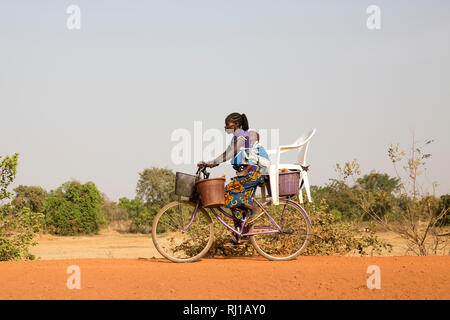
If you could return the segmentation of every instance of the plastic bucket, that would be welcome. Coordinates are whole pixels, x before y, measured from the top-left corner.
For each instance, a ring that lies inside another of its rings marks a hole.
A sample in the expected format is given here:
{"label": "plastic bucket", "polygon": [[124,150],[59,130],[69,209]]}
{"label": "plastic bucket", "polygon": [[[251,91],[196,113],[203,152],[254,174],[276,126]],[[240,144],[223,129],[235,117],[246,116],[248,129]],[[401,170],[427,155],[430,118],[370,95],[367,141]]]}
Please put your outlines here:
{"label": "plastic bucket", "polygon": [[289,172],[285,172],[279,173],[279,195],[281,196],[285,196],[298,194],[299,190],[300,171],[291,171]]}
{"label": "plastic bucket", "polygon": [[220,207],[225,205],[225,190],[224,192],[225,186],[225,178],[213,178],[211,179],[205,179],[201,180],[196,183],[197,190],[200,196],[202,202],[202,206],[208,208]]}
{"label": "plastic bucket", "polygon": [[176,172],[175,190],[175,194],[179,196],[189,197],[189,198],[193,196],[195,192],[195,188],[196,176],[179,172]]}
{"label": "plastic bucket", "polygon": [[[299,192],[300,171],[296,170],[297,171],[281,172],[279,174],[279,196],[289,196],[298,194]],[[266,182],[269,196],[271,196],[270,180],[267,180]]]}

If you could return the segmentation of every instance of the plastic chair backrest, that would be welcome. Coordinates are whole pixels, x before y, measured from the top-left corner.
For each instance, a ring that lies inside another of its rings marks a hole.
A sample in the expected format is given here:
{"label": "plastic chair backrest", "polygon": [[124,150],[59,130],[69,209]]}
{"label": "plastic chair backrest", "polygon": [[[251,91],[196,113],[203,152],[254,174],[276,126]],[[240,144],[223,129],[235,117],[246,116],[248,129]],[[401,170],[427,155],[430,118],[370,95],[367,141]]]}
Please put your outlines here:
{"label": "plastic chair backrest", "polygon": [[300,145],[298,153],[298,163],[301,165],[307,165],[306,160],[307,151],[310,141],[310,140],[314,135],[316,131],[316,127],[314,129],[305,134],[298,139],[296,140],[295,145]]}

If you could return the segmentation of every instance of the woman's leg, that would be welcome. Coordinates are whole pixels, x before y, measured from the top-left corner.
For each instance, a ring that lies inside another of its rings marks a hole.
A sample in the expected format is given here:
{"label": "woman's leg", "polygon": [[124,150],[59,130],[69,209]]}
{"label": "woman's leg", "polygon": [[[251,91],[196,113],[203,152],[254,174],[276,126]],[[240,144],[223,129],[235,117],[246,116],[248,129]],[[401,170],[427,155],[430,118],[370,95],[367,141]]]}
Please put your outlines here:
{"label": "woman's leg", "polygon": [[256,170],[252,171],[248,175],[241,177],[237,177],[233,178],[233,181],[228,184],[225,189],[225,201],[226,207],[230,208],[237,219],[243,219],[244,217],[245,208],[250,205],[252,209],[252,205],[248,203],[251,202],[250,195],[251,197],[251,192],[250,188],[254,187],[260,183],[261,177],[261,173],[260,168]]}

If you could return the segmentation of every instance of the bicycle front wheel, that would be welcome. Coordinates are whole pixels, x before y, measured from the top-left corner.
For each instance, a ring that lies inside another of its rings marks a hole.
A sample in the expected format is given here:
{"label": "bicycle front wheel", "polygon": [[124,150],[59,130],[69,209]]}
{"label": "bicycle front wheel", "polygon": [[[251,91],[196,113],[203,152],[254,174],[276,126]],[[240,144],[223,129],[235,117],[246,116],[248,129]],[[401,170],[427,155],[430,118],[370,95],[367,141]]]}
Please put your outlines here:
{"label": "bicycle front wheel", "polygon": [[155,217],[152,228],[152,238],[155,246],[159,253],[166,258],[174,262],[193,262],[198,260],[206,254],[212,245],[214,238],[214,230],[211,218],[203,208],[199,207],[196,216],[189,228],[185,230],[191,220],[196,204],[189,201],[174,201],[162,208]]}
{"label": "bicycle front wheel", "polygon": [[282,229],[275,233],[265,233],[277,230],[276,226],[272,223],[268,217],[264,214],[254,222],[250,230],[251,233],[258,233],[250,237],[252,243],[255,248],[261,255],[270,260],[274,260],[281,261],[294,259],[304,251],[308,243],[309,238],[311,234],[311,226],[306,213],[303,208],[296,204],[287,200],[280,199],[280,204],[276,206],[269,202],[264,208],[270,216],[278,225]]}

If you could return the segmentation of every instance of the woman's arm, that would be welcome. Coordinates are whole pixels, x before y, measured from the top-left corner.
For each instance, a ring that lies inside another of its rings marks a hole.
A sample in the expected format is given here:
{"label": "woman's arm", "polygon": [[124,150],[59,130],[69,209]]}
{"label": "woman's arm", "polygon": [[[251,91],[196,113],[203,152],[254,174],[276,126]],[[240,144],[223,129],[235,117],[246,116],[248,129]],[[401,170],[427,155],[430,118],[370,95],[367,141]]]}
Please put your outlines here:
{"label": "woman's arm", "polygon": [[223,162],[224,162],[231,159],[232,158],[237,154],[238,150],[245,145],[245,137],[241,136],[238,137],[234,136],[230,144],[227,148],[223,153],[213,160],[207,163],[208,165],[212,166],[216,166]]}

